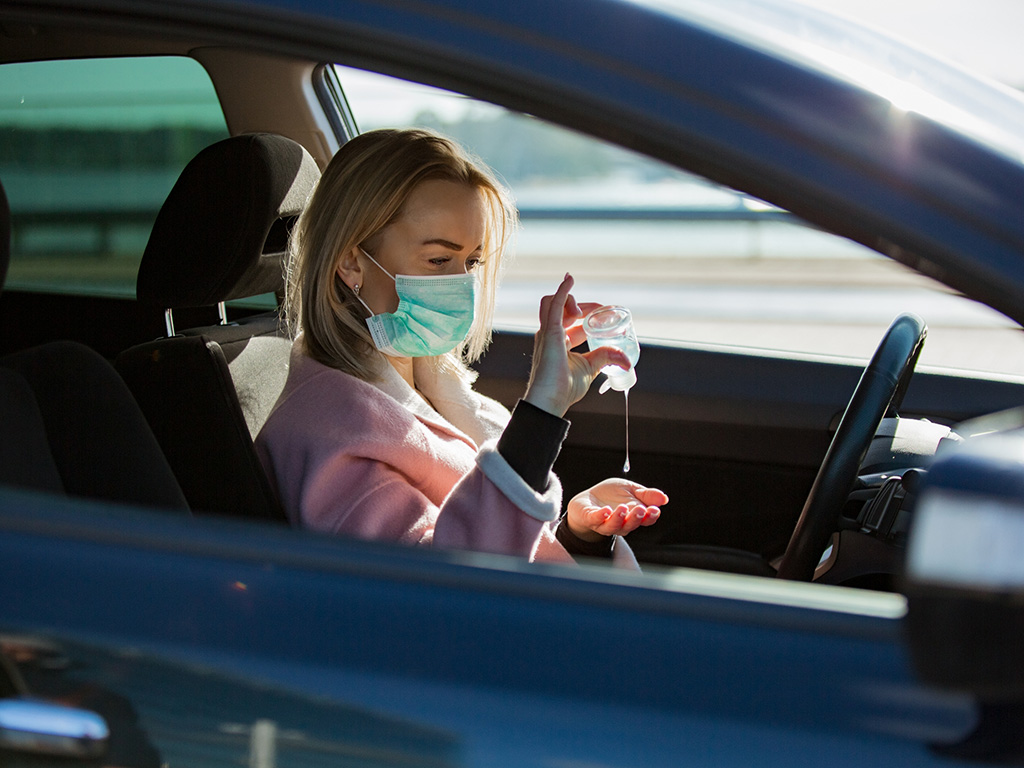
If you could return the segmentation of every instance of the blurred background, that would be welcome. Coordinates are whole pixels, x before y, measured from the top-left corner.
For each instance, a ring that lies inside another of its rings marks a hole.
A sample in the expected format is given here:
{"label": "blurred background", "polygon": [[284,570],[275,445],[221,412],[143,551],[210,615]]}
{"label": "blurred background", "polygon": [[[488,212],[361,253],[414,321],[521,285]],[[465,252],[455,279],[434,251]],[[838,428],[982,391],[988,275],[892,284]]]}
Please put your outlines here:
{"label": "blurred background", "polygon": [[[810,228],[781,210],[665,166],[533,119],[461,97],[346,69],[340,76],[361,129],[398,125],[425,125],[455,137],[495,168],[515,193],[522,215],[522,230],[500,294],[498,320],[508,327],[535,329],[537,298],[552,289],[567,269],[576,277],[579,298],[631,306],[641,337],[692,344],[721,344],[867,359],[890,321],[903,310],[924,316],[931,330],[921,364],[1024,375],[1024,336],[1016,323],[856,244]],[[807,0],[811,4],[924,49],[954,67],[964,67],[1013,89],[1024,84],[1024,58],[1019,55],[1018,31],[1024,28],[1024,4],[1013,0],[857,0]]]}
{"label": "blurred background", "polygon": [[[498,324],[533,331],[539,296],[550,292],[567,270],[576,277],[578,298],[630,306],[641,338],[672,343],[729,345],[867,359],[893,316],[906,309],[924,316],[931,330],[921,364],[1024,375],[1024,335],[1014,322],[858,245],[807,226],[784,211],[650,160],[542,121],[451,93],[339,66],[338,74],[360,129],[420,125],[452,135],[494,168],[514,193],[522,214],[522,227],[499,295]],[[6,65],[0,75],[0,171],[12,205],[13,251],[9,287],[133,296],[136,269],[157,210],[186,162],[204,146],[228,135],[209,77],[189,58]],[[955,67],[966,67],[1012,90],[1024,86],[1024,62],[1016,35],[1024,28],[1024,4],[1014,0],[805,0],[809,3],[928,50]]]}

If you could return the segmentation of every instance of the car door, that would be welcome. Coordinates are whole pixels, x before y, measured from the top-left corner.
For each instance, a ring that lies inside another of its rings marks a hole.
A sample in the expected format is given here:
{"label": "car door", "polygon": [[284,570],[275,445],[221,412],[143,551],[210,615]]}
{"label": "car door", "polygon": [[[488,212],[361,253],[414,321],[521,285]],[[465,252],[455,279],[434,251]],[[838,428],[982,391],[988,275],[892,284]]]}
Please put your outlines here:
{"label": "car door", "polygon": [[[782,552],[839,420],[864,368],[858,362],[756,353],[750,351],[655,343],[643,345],[638,383],[629,394],[631,479],[663,489],[672,499],[658,525],[631,533],[630,543],[638,549],[679,542],[734,547],[772,557]],[[568,413],[572,426],[555,468],[567,489],[580,490],[606,477],[621,475],[625,447],[624,404],[621,394],[591,392]],[[974,416],[1014,407],[1024,399],[1024,389],[1018,377],[923,370],[915,374],[902,413],[952,424]],[[501,333],[481,366],[481,390],[512,403],[523,389],[532,337]]]}
{"label": "car door", "polygon": [[0,499],[0,641],[19,666],[31,694],[105,716],[111,730],[111,762],[121,765],[344,765],[375,766],[730,765],[754,760],[763,765],[792,765],[826,753],[833,764],[951,765],[934,750],[967,738],[979,715],[969,698],[931,691],[914,681],[900,625],[906,605],[902,596],[682,570],[633,573],[598,567],[533,566],[508,558],[365,544],[236,521],[196,520],[136,510],[122,510],[5,491]]}

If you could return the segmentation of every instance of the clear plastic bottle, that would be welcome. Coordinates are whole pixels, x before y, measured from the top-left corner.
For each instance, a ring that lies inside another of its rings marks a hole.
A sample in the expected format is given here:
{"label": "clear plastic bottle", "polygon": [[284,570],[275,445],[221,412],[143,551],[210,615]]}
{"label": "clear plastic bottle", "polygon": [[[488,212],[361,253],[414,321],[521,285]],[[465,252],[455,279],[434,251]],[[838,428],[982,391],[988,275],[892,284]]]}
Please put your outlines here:
{"label": "clear plastic bottle", "polygon": [[637,382],[635,367],[640,355],[640,349],[634,328],[630,311],[624,307],[611,305],[601,307],[592,311],[583,321],[583,326],[588,342],[588,347],[592,350],[602,346],[612,346],[626,353],[632,365],[628,372],[615,365],[605,366],[601,371],[608,377],[599,390],[602,394],[609,389],[626,392]]}

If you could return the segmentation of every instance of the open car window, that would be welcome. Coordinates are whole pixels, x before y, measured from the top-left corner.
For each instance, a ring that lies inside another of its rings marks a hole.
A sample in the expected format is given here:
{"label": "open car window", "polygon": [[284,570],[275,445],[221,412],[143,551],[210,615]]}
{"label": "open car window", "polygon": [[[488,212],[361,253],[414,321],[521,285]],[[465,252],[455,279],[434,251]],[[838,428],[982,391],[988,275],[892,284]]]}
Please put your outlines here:
{"label": "open car window", "polygon": [[1017,323],[861,245],[806,225],[789,213],[654,160],[533,118],[454,93],[340,66],[338,73],[359,129],[418,126],[433,128],[460,141],[497,171],[514,193],[523,219],[517,245],[498,295],[497,326],[534,331],[538,298],[552,290],[567,270],[576,278],[578,297],[630,306],[639,335],[651,340],[746,347],[778,351],[869,358],[884,327],[900,312],[911,311],[926,319],[931,331],[920,365],[1024,375],[1024,335]]}
{"label": "open car window", "polygon": [[0,68],[0,173],[12,206],[12,257],[6,284],[7,289],[109,296],[134,296],[137,269],[156,214],[185,164],[202,148],[229,135],[211,80],[199,63],[187,57],[131,57],[127,58],[11,63]]}

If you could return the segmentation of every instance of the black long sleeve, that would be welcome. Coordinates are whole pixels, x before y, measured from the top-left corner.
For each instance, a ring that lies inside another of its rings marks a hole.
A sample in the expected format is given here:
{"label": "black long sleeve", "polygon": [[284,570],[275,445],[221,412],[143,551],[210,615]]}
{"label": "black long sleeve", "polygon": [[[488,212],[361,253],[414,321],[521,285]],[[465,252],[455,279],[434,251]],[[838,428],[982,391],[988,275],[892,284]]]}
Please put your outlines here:
{"label": "black long sleeve", "polygon": [[560,521],[555,532],[556,539],[573,557],[582,556],[596,558],[611,558],[613,551],[615,536],[604,536],[601,540],[594,542],[585,541],[576,536],[569,526],[564,516]]}
{"label": "black long sleeve", "polygon": [[510,420],[497,443],[497,451],[527,484],[541,494],[546,490],[550,473],[569,428],[570,422],[547,412],[521,399],[515,407]]}
{"label": "black long sleeve", "polygon": [[[569,428],[570,422],[547,412],[521,399],[514,409],[510,420],[498,441],[497,448],[498,452],[527,484],[540,493],[546,491],[549,476]],[[555,531],[556,539],[571,555],[598,558],[611,558],[615,537],[608,536],[597,542],[588,542],[576,537],[563,517]]]}

